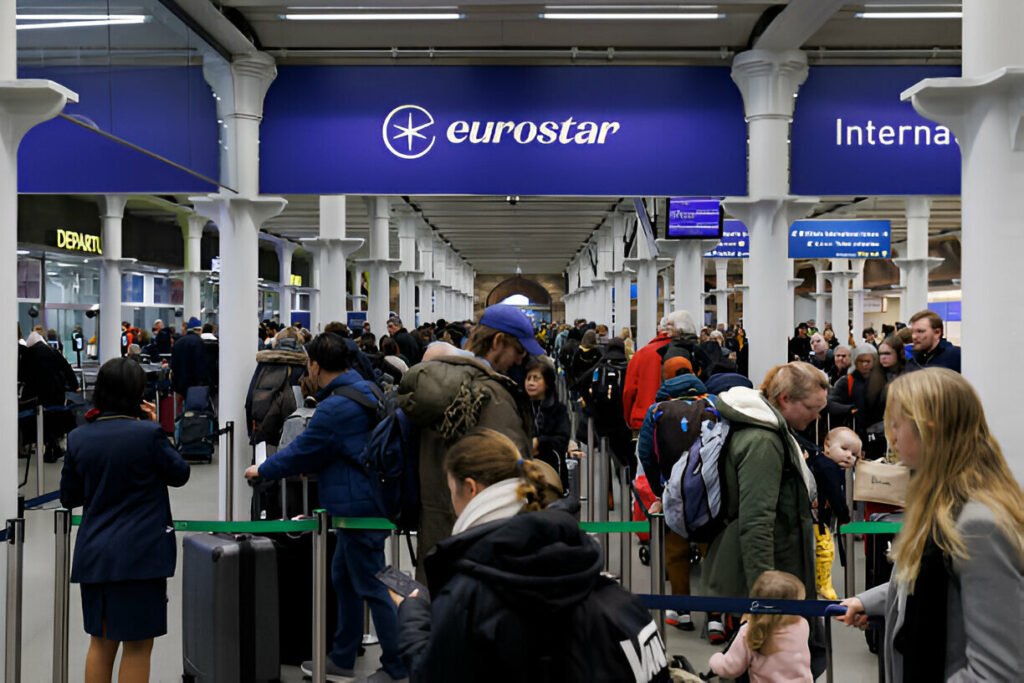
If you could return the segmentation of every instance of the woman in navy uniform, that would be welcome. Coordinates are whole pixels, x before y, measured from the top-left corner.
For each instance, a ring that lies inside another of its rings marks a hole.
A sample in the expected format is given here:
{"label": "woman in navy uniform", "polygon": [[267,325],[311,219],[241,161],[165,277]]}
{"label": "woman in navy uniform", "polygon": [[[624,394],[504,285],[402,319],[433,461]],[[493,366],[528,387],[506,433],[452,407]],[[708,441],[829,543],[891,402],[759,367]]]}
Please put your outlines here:
{"label": "woman in navy uniform", "polygon": [[91,638],[85,669],[85,683],[110,682],[117,649],[123,644],[118,680],[122,682],[148,681],[153,638],[166,633],[166,579],[175,572],[176,548],[167,486],[182,486],[189,480],[190,468],[171,445],[156,420],[152,404],[142,402],[146,378],[138,363],[118,357],[105,363],[98,373],[94,393],[94,408],[87,416],[89,423],[70,432],[60,487],[62,504],[67,508],[85,506],[74,552],[71,581],[81,584],[84,625]]}

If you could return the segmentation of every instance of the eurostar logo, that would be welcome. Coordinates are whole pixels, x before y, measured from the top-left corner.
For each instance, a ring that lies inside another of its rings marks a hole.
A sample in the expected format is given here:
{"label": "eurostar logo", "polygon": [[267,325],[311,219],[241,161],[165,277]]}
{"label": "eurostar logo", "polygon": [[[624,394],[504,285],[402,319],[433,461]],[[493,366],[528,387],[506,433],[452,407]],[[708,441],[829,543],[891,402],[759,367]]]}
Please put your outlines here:
{"label": "eurostar logo", "polygon": [[436,141],[436,136],[427,137],[422,131],[435,123],[433,116],[425,109],[417,105],[407,104],[398,107],[392,110],[385,119],[382,129],[384,143],[390,152],[401,159],[417,159],[427,154],[432,148]]}

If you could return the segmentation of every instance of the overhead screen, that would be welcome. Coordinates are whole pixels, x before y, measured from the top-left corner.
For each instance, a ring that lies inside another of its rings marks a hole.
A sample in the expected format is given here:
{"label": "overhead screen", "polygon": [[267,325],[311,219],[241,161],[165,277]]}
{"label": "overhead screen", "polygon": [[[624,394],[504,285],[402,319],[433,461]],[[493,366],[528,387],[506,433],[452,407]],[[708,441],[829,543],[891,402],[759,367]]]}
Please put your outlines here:
{"label": "overhead screen", "polygon": [[721,239],[723,230],[724,214],[720,200],[705,198],[688,198],[674,197],[667,200],[665,237],[671,239]]}

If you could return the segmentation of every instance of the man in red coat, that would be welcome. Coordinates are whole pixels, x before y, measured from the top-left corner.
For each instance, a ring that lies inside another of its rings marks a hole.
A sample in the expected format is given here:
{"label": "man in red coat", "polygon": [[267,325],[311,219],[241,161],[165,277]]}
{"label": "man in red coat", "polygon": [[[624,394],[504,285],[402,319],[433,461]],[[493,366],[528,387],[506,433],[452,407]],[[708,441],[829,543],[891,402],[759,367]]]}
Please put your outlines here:
{"label": "man in red coat", "polygon": [[623,400],[624,418],[631,429],[635,432],[639,431],[648,408],[655,400],[657,391],[661,384],[662,366],[663,356],[658,351],[670,343],[673,337],[670,333],[669,318],[676,318],[681,314],[685,314],[692,328],[694,324],[689,313],[684,311],[678,311],[663,319],[659,325],[657,336],[637,351],[630,360],[627,369],[623,390]]}

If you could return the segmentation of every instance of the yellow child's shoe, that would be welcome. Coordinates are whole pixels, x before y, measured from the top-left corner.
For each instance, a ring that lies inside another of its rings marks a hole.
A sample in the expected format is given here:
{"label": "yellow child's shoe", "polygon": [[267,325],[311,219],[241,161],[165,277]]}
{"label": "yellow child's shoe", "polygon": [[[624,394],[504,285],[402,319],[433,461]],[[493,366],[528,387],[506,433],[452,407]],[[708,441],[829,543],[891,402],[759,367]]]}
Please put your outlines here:
{"label": "yellow child's shoe", "polygon": [[818,594],[826,600],[837,600],[838,598],[831,580],[832,566],[835,554],[833,539],[829,530],[820,524],[814,524],[815,546],[815,581]]}

